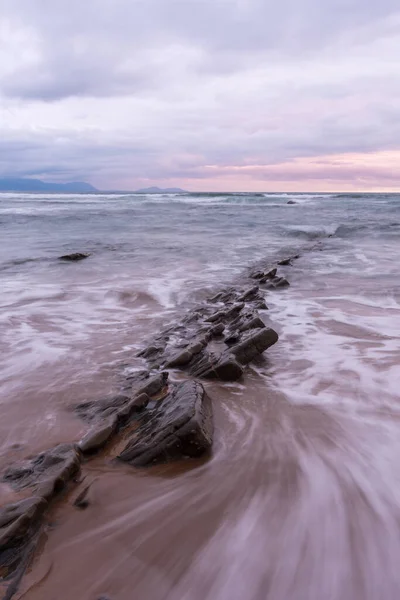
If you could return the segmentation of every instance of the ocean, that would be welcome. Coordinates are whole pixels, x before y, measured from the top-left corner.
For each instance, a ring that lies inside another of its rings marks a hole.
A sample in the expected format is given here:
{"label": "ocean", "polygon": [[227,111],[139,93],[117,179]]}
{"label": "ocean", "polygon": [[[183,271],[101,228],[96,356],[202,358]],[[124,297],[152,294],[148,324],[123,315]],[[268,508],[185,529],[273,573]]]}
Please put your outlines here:
{"label": "ocean", "polygon": [[[124,375],[144,367],[137,354],[160,328],[181,318],[187,310],[261,260],[272,260],[298,253],[300,259],[280,270],[291,286],[267,292],[265,317],[281,336],[277,344],[267,351],[265,360],[251,366],[243,383],[208,383],[217,423],[213,456],[206,464],[173,476],[133,475],[129,468],[103,463],[92,467],[98,485],[97,502],[89,518],[63,505],[39,561],[38,574],[50,563],[53,567],[38,587],[34,568],[29,598],[48,598],[58,588],[57,598],[96,598],[102,592],[114,600],[130,600],[132,587],[143,600],[372,600],[397,598],[400,581],[400,267],[400,194],[92,194],[88,195],[0,193],[0,468],[62,442],[78,440],[86,426],[74,415],[73,405],[115,392]],[[91,253],[87,259],[71,264],[58,257],[74,252]],[[9,498],[9,487],[0,483],[0,505]]]}

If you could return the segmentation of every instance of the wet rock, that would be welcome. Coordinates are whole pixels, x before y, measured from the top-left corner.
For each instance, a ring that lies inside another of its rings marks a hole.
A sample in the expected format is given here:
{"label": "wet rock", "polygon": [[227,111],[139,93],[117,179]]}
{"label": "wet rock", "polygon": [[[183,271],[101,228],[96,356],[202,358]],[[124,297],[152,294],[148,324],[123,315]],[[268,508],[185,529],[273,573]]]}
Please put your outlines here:
{"label": "wet rock", "polygon": [[278,265],[283,266],[290,266],[291,264],[291,258],[287,258],[287,259],[280,260],[278,263]]}
{"label": "wet rock", "polygon": [[75,408],[75,411],[82,420],[89,422],[106,418],[117,412],[120,408],[129,403],[131,397],[125,394],[119,394],[95,401],[89,401],[78,404]]}
{"label": "wet rock", "polygon": [[85,454],[89,454],[97,451],[103,447],[110,439],[116,430],[118,420],[116,415],[107,419],[103,422],[93,428],[82,438],[78,444],[80,451]]}
{"label": "wet rock", "polygon": [[167,384],[168,380],[168,372],[162,372],[158,374],[150,377],[146,380],[136,389],[136,385],[133,386],[133,390],[135,395],[146,394],[149,396],[155,395],[162,391]]}
{"label": "wet rock", "polygon": [[225,329],[225,328],[224,324],[220,323],[210,328],[209,333],[210,333],[212,337],[218,337],[222,335]]}
{"label": "wet rock", "polygon": [[46,483],[46,490],[53,485],[53,494],[62,489],[68,480],[80,470],[80,461],[79,450],[75,444],[60,444],[54,448],[40,454],[32,460],[27,461],[23,464],[9,467],[4,474],[3,480],[11,485],[13,488],[18,490],[28,486],[42,484]]}
{"label": "wet rock", "polygon": [[269,271],[266,273],[262,275],[264,276],[260,279],[260,283],[263,284],[275,278],[277,273],[277,269],[275,268],[274,268]]}
{"label": "wet rock", "polygon": [[237,362],[234,357],[227,354],[225,354],[218,356],[211,352],[204,351],[194,359],[190,366],[190,373],[192,376],[207,379],[219,379],[223,381],[235,381],[243,375],[243,369]]}
{"label": "wet rock", "polygon": [[245,335],[241,341],[229,349],[229,352],[234,355],[238,362],[243,365],[247,364],[262,353],[267,349],[278,341],[278,335],[272,328],[264,328],[254,332],[249,332],[249,334]]}
{"label": "wet rock", "polygon": [[253,279],[262,279],[264,276],[264,272],[262,271],[255,271],[248,276]]}
{"label": "wet rock", "polygon": [[42,516],[47,506],[47,502],[43,498],[35,496],[0,508],[0,576],[1,588],[4,592],[3,600],[10,600],[14,595],[35,548],[42,521]]}
{"label": "wet rock", "polygon": [[259,299],[254,305],[255,308],[259,310],[268,310],[268,307],[264,299]]}
{"label": "wet rock", "polygon": [[215,313],[214,313],[207,318],[206,321],[212,323],[214,323],[218,321],[222,321],[226,316],[226,311],[219,311]]}
{"label": "wet rock", "polygon": [[297,204],[294,200],[290,200],[286,202],[288,203],[286,204],[290,205],[294,205]]}
{"label": "wet rock", "polygon": [[64,255],[59,257],[59,260],[74,262],[80,261],[90,256],[90,253],[71,253],[73,254]]}
{"label": "wet rock", "polygon": [[132,399],[123,407],[117,412],[118,420],[122,422],[130,418],[133,414],[141,412],[147,406],[150,401],[149,395],[142,393]]}
{"label": "wet rock", "polygon": [[259,293],[259,289],[260,289],[258,285],[256,285],[249,289],[244,292],[239,298],[240,302],[245,302],[256,299],[257,298]]}
{"label": "wet rock", "polygon": [[198,457],[211,449],[213,434],[212,404],[202,385],[193,381],[188,381],[177,386],[156,408],[146,421],[142,423],[118,458],[137,467],[184,457]]}
{"label": "wet rock", "polygon": [[140,352],[139,352],[137,356],[146,359],[153,358],[160,354],[164,351],[164,347],[162,346],[157,346],[153,345],[148,347]]}
{"label": "wet rock", "polygon": [[165,369],[171,369],[179,367],[186,365],[191,361],[193,357],[193,353],[188,350],[184,350],[184,351],[176,353],[170,360],[165,363]]}
{"label": "wet rock", "polygon": [[245,306],[244,302],[234,304],[226,313],[225,316],[226,319],[232,319],[236,317],[242,311]]}
{"label": "wet rock", "polygon": [[225,344],[229,346],[234,344],[238,343],[241,337],[240,333],[238,331],[234,331],[225,336],[224,340]]}
{"label": "wet rock", "polygon": [[265,324],[257,313],[252,313],[245,318],[242,323],[238,328],[239,332],[243,332],[259,328],[264,328]]}
{"label": "wet rock", "polygon": [[273,283],[275,288],[279,288],[286,287],[290,285],[289,281],[286,278],[282,277],[274,280]]}
{"label": "wet rock", "polygon": [[18,544],[18,542],[26,540],[28,533],[40,518],[47,506],[46,500],[40,497],[35,496],[20,501],[16,503],[10,504],[0,508],[0,566],[1,564],[1,553],[12,545]]}

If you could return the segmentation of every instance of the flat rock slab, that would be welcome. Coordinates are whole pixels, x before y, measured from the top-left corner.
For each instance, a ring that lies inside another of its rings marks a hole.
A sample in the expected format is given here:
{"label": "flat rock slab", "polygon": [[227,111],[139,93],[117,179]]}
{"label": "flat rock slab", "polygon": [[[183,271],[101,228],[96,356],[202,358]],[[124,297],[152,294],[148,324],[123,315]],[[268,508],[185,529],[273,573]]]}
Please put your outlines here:
{"label": "flat rock slab", "polygon": [[155,408],[141,424],[118,458],[137,467],[141,467],[184,457],[198,457],[211,450],[213,434],[212,404],[202,385],[194,381],[186,381],[178,386],[161,402]]}

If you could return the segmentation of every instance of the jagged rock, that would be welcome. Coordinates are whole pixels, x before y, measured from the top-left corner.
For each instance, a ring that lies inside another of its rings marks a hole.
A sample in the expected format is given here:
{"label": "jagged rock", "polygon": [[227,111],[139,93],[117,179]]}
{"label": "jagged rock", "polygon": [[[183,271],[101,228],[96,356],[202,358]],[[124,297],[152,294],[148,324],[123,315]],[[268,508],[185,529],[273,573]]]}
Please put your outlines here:
{"label": "jagged rock", "polygon": [[78,449],[75,444],[60,444],[54,448],[40,454],[32,460],[27,461],[21,465],[12,466],[8,468],[4,474],[3,479],[13,487],[18,490],[28,486],[42,484],[46,484],[46,490],[52,487],[54,493],[61,489],[69,479],[79,471],[80,467],[80,458]]}
{"label": "jagged rock", "polygon": [[220,323],[210,328],[209,333],[210,333],[212,337],[218,337],[222,335],[225,329],[225,328],[224,324]]}
{"label": "jagged rock", "polygon": [[168,381],[168,372],[162,372],[149,378],[142,383],[142,385],[137,386],[137,384],[133,384],[133,391],[135,395],[146,394],[149,396],[155,395],[162,391],[162,390],[166,385]]}
{"label": "jagged rock", "polygon": [[244,302],[256,299],[258,297],[259,291],[260,289],[258,285],[257,285],[247,290],[239,297],[239,301]]}
{"label": "jagged rock", "polygon": [[76,262],[84,259],[90,256],[90,253],[71,253],[73,254],[64,255],[59,257],[59,260],[74,262]]}
{"label": "jagged rock", "polygon": [[264,272],[262,271],[255,271],[248,276],[253,279],[262,279],[264,276]]}
{"label": "jagged rock", "polygon": [[121,394],[117,395],[95,401],[89,401],[81,403],[75,406],[75,411],[80,418],[85,421],[90,422],[94,420],[98,420],[103,419],[117,412],[122,407],[128,404],[131,398],[127,395]]}
{"label": "jagged rock", "polygon": [[273,281],[273,284],[275,288],[279,288],[286,287],[290,285],[289,281],[285,278],[281,277],[282,278],[278,278]]}
{"label": "jagged rock", "polygon": [[153,358],[164,351],[164,347],[162,346],[158,346],[152,345],[143,350],[137,354],[137,356],[146,359]]}
{"label": "jagged rock", "polygon": [[238,343],[230,348],[229,352],[234,355],[238,362],[243,365],[247,364],[267,349],[278,341],[278,335],[272,328],[264,328],[255,332],[251,332]]}
{"label": "jagged rock", "polygon": [[254,305],[255,308],[259,310],[268,310],[268,307],[264,299],[259,299]]}
{"label": "jagged rock", "polygon": [[15,544],[25,539],[29,530],[32,526],[41,516],[47,506],[46,500],[40,497],[35,496],[20,501],[16,503],[10,504],[0,508],[0,566],[1,564],[1,552],[10,546]]}
{"label": "jagged rock", "polygon": [[230,319],[235,318],[242,311],[245,306],[245,302],[241,302],[233,305],[226,313],[225,318],[229,320]]}
{"label": "jagged rock", "polygon": [[0,508],[0,584],[4,594],[4,600],[10,600],[16,591],[19,582],[28,565],[37,541],[43,513],[47,506],[47,501],[42,497],[34,496]]}
{"label": "jagged rock", "polygon": [[238,331],[234,331],[225,336],[224,340],[225,344],[229,346],[234,344],[238,343],[241,337],[240,333]]}
{"label": "jagged rock", "polygon": [[239,326],[238,331],[241,332],[249,331],[250,330],[260,328],[264,328],[265,324],[257,313],[253,313],[246,317],[243,321],[243,323]]}
{"label": "jagged rock", "polygon": [[142,423],[119,456],[120,460],[126,461],[135,466],[146,466],[156,463],[184,457],[198,457],[211,449],[213,433],[212,408],[211,402],[203,387],[198,383],[191,380],[177,386],[156,408],[146,421]]}
{"label": "jagged rock", "polygon": [[188,364],[192,359],[194,355],[187,349],[186,349],[180,352],[179,352],[173,356],[170,360],[165,363],[165,369],[171,369],[183,366]]}
{"label": "jagged rock", "polygon": [[78,444],[78,446],[82,453],[87,454],[95,452],[102,448],[109,440],[116,430],[118,421],[117,415],[115,415],[107,419],[103,422],[93,428],[82,438]]}
{"label": "jagged rock", "polygon": [[206,321],[212,323],[223,320],[226,316],[226,311],[219,311],[215,313],[214,313],[207,318]]}
{"label": "jagged rock", "polygon": [[132,414],[141,412],[147,405],[149,403],[150,399],[148,395],[143,393],[132,399],[117,412],[118,420],[120,421],[124,421],[130,418]]}
{"label": "jagged rock", "polygon": [[237,362],[233,356],[222,354],[224,355],[217,356],[211,352],[204,351],[192,361],[190,368],[190,374],[196,377],[201,377],[205,379],[219,379],[223,381],[235,381],[241,377],[243,373],[243,369]]}

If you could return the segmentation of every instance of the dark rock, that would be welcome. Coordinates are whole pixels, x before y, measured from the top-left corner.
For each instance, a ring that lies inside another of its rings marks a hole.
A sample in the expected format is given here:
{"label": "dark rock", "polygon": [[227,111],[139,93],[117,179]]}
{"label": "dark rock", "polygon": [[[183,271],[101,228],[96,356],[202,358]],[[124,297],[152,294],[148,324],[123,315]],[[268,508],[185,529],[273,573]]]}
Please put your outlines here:
{"label": "dark rock", "polygon": [[239,298],[240,302],[244,302],[256,299],[259,293],[259,287],[260,286],[256,285],[244,292]]}
{"label": "dark rock", "polygon": [[225,317],[226,319],[230,319],[234,318],[242,311],[245,306],[245,302],[239,302],[241,303],[234,304],[226,313]]}
{"label": "dark rock", "polygon": [[10,504],[0,508],[0,566],[1,564],[1,552],[10,546],[16,544],[20,541],[25,539],[29,531],[35,523],[41,516],[47,506],[46,500],[37,496],[25,499],[13,504]]}
{"label": "dark rock", "polygon": [[59,260],[74,262],[82,260],[90,256],[90,253],[71,253],[73,254],[64,255],[59,257]]}
{"label": "dark rock", "polygon": [[280,260],[278,263],[278,265],[283,266],[290,266],[291,264],[291,258],[287,258],[287,259]]}
{"label": "dark rock", "polygon": [[89,422],[106,418],[117,412],[120,408],[129,403],[131,397],[124,394],[120,394],[95,401],[89,401],[78,404],[75,408],[75,411],[82,420]]}
{"label": "dark rock", "polygon": [[212,337],[218,337],[222,335],[225,329],[225,326],[221,323],[218,324],[210,328],[209,333],[210,333]]}
{"label": "dark rock", "polygon": [[199,340],[188,347],[187,349],[192,355],[193,356],[201,352],[205,345],[207,345],[208,342],[204,340]]}
{"label": "dark rock", "polygon": [[116,430],[118,420],[116,414],[93,428],[82,438],[78,444],[78,446],[82,453],[87,454],[95,452],[102,448],[110,439]]}
{"label": "dark rock", "polygon": [[255,279],[262,279],[264,276],[264,272],[262,271],[256,271],[250,274],[250,278]]}
{"label": "dark rock", "polygon": [[145,393],[141,393],[141,394],[137,396],[132,399],[116,413],[120,421],[124,421],[128,419],[135,413],[139,413],[146,407],[150,400],[149,396]]}
{"label": "dark rock", "polygon": [[156,356],[164,351],[164,347],[160,346],[157,346],[153,345],[155,346],[150,346],[140,352],[139,352],[137,356],[145,359],[152,358]]}
{"label": "dark rock", "polygon": [[[152,377],[149,377],[137,390],[133,389],[135,395],[146,394],[149,396],[155,395],[162,391],[167,384],[168,380],[168,372],[162,372]],[[137,387],[134,384],[133,388]]]}
{"label": "dark rock", "polygon": [[259,310],[268,310],[268,307],[264,299],[259,299],[254,305],[255,308]]}
{"label": "dark rock", "polygon": [[193,353],[186,349],[182,351],[175,354],[170,360],[165,363],[165,369],[171,369],[183,366],[188,364],[193,357]]}
{"label": "dark rock", "polygon": [[294,205],[297,204],[294,200],[290,200],[286,202],[288,203],[286,204],[290,205]]}
{"label": "dark rock", "polygon": [[119,456],[119,459],[138,467],[184,457],[198,457],[211,449],[213,433],[212,408],[211,402],[204,389],[198,382],[188,381],[177,386],[162,402],[158,404],[152,415],[144,422],[140,426]]}
{"label": "dark rock", "polygon": [[226,311],[219,311],[215,313],[214,313],[207,318],[206,321],[212,323],[223,320],[226,316]]}
{"label": "dark rock", "polygon": [[225,336],[224,340],[225,344],[229,346],[235,344],[239,342],[241,336],[239,332],[238,331],[234,331]]}
{"label": "dark rock", "polygon": [[243,373],[243,370],[233,356],[223,354],[219,356],[205,350],[193,360],[190,366],[190,374],[196,377],[201,377],[205,379],[219,379],[223,381],[235,381],[241,377]]}
{"label": "dark rock", "polygon": [[0,574],[1,588],[4,593],[3,600],[10,600],[17,590],[20,581],[29,563],[38,540],[38,534],[42,521],[42,515],[47,506],[47,502],[43,498],[34,496],[0,508]]}
{"label": "dark rock", "polygon": [[266,327],[255,332],[251,332],[246,336],[237,344],[230,348],[229,352],[234,355],[237,360],[240,364],[247,364],[267,349],[278,341],[278,334],[272,329]]}
{"label": "dark rock", "polygon": [[286,287],[290,285],[289,281],[285,278],[281,277],[282,278],[277,278],[277,279],[273,281],[275,288],[279,288]]}
{"label": "dark rock", "polygon": [[239,326],[239,332],[243,332],[259,328],[264,328],[265,324],[257,313],[253,313],[245,319],[244,319],[243,323]]}
{"label": "dark rock", "polygon": [[18,490],[28,486],[46,483],[46,489],[53,485],[53,494],[62,489],[68,480],[80,470],[80,458],[78,448],[73,444],[60,444],[54,448],[38,455],[38,456],[22,465],[8,467],[2,479]]}

